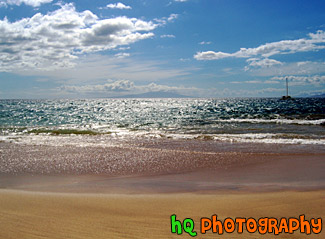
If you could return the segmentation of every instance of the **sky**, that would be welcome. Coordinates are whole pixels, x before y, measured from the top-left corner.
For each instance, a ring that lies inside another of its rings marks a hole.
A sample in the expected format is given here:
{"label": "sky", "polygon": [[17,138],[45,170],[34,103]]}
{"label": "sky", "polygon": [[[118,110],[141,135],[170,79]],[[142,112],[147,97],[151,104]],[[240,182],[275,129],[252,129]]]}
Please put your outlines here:
{"label": "sky", "polygon": [[42,0],[0,0],[0,99],[94,98],[117,97],[159,91],[170,92],[195,97],[279,97],[285,94],[285,78],[289,80],[289,94],[293,96],[305,96],[325,93],[325,0],[163,0],[124,0],[118,1],[88,0],[72,1]]}

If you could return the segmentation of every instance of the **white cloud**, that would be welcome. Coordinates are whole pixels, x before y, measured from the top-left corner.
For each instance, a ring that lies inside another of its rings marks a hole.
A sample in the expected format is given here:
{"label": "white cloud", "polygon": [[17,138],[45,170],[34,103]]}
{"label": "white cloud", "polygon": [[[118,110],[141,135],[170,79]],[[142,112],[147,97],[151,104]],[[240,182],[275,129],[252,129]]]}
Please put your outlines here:
{"label": "white cloud", "polygon": [[239,81],[233,81],[229,83],[234,84],[276,84],[285,83],[286,79],[287,78],[291,86],[299,85],[304,86],[311,85],[316,86],[320,86],[325,85],[325,76],[318,75],[310,76],[301,76],[289,75],[287,76],[276,76],[264,81],[260,80]]}
{"label": "white cloud", "polygon": [[198,44],[203,45],[209,45],[213,42],[208,41],[210,42],[203,41]]}
{"label": "white cloud", "polygon": [[270,79],[272,80],[281,82],[285,82],[285,79],[288,78],[288,80],[290,83],[290,85],[312,85],[316,86],[325,85],[325,75],[321,76],[320,75],[308,76],[298,76],[290,75],[292,76],[288,76],[274,77]]}
{"label": "white cloud", "polygon": [[[279,61],[272,59],[266,58],[262,59],[258,58],[251,58],[247,60],[247,61],[251,67],[268,67],[276,65],[281,65],[284,64]],[[248,67],[245,69],[247,70],[250,68]]]}
{"label": "white cloud", "polygon": [[120,2],[116,3],[109,4],[105,7],[107,8],[116,9],[133,9],[129,6],[127,6]]}
{"label": "white cloud", "polygon": [[257,68],[259,67],[245,67],[245,70],[250,70],[251,74],[258,76],[274,76],[279,75],[277,76],[288,75],[307,75],[324,74],[325,72],[325,62],[319,62],[303,61],[305,62],[300,62],[286,63],[271,65],[272,66]]}
{"label": "white cloud", "polygon": [[251,81],[246,81],[243,83],[254,84],[259,84],[264,83],[262,81],[254,80],[249,80]]}
{"label": "white cloud", "polygon": [[93,93],[114,92],[118,92],[129,91],[134,89],[134,83],[127,80],[119,80],[114,82],[108,81],[108,82],[104,84],[90,85],[81,85],[83,86],[70,85],[59,87],[63,91],[79,93]]}
{"label": "white cloud", "polygon": [[173,0],[176,2],[187,2],[189,0]]}
{"label": "white cloud", "polygon": [[298,62],[296,63],[298,67],[303,66],[311,62],[309,61],[305,61],[301,62]]}
{"label": "white cloud", "polygon": [[175,38],[175,35],[169,34],[165,34],[167,35],[162,35],[159,37],[164,38]]}
{"label": "white cloud", "polygon": [[174,92],[186,94],[186,93],[195,91],[199,91],[199,89],[192,87],[176,86],[160,85],[162,84],[151,83],[144,85],[135,85],[134,81],[125,80],[121,80],[113,81],[109,80],[105,83],[101,84],[84,85],[80,86],[76,85],[63,85],[58,89],[62,92],[76,94],[100,94],[98,95],[108,94],[112,96],[118,96],[130,94],[139,94],[149,92],[155,92],[159,91],[170,92]]}
{"label": "white cloud", "polygon": [[74,66],[74,60],[78,58],[81,53],[91,53],[116,48],[122,46],[126,46],[137,41],[149,38],[155,35],[151,31],[155,29],[158,25],[150,21],[145,21],[135,18],[119,17],[101,20],[94,14],[90,11],[77,12],[73,4],[65,4],[59,9],[45,15],[38,13],[30,18],[24,18],[15,22],[9,22],[6,18],[0,21],[0,71],[11,71],[19,69],[38,69],[42,70],[47,69],[70,67]]}
{"label": "white cloud", "polygon": [[168,92],[181,92],[185,93],[189,91],[190,90],[196,89],[195,87],[191,87],[177,86],[172,86],[162,85],[154,83],[149,83],[151,84],[139,86],[137,87],[140,91],[145,92],[165,91]]}
{"label": "white cloud", "polygon": [[263,82],[266,84],[277,84],[281,82],[274,80],[273,80],[267,80]]}
{"label": "white cloud", "polygon": [[46,78],[39,78],[41,79],[37,79],[34,81],[39,82],[47,82],[50,80]]}
{"label": "white cloud", "polygon": [[178,18],[178,16],[180,15],[176,14],[173,13],[172,15],[171,13],[169,17],[165,17],[161,18],[160,19],[156,18],[153,20],[155,21],[161,26],[162,26],[168,23],[169,22],[171,22]]}
{"label": "white cloud", "polygon": [[250,80],[248,81],[233,81],[229,83],[234,84],[246,84],[244,83],[249,84],[261,84],[265,82],[258,80]]}
{"label": "white cloud", "polygon": [[113,57],[108,55],[91,54],[93,55],[84,55],[79,57],[78,61],[75,62],[76,66],[72,68],[64,68],[48,70],[44,69],[43,70],[33,69],[26,71],[23,69],[16,69],[14,73],[27,76],[33,76],[49,78],[58,83],[63,82],[71,84],[88,84],[96,82],[100,82],[105,79],[127,79],[133,81],[150,82],[169,79],[184,79],[193,73],[196,69],[192,67],[186,68],[174,67],[176,68],[166,67],[167,62],[149,60],[151,61],[146,61],[140,60],[131,56],[124,58]]}
{"label": "white cloud", "polygon": [[173,21],[173,20],[178,18],[179,15],[177,14],[170,14],[170,16],[166,19],[169,21]]}
{"label": "white cloud", "polygon": [[26,5],[28,5],[34,7],[38,7],[43,4],[52,2],[54,0],[1,0],[0,2],[0,6],[14,5],[18,5],[19,6],[24,3]]}
{"label": "white cloud", "polygon": [[232,55],[228,53],[218,52],[211,51],[207,51],[205,52],[197,52],[194,58],[198,60],[216,60],[229,57]]}
{"label": "white cloud", "polygon": [[305,38],[294,40],[286,40],[264,44],[255,48],[242,48],[238,51],[234,53],[215,52],[213,51],[199,52],[194,55],[194,58],[198,60],[216,60],[228,57],[245,58],[249,58],[258,56],[262,57],[267,58],[274,55],[283,54],[291,54],[299,52],[317,51],[318,50],[325,49],[325,31],[320,30],[315,33],[308,34],[309,38]]}
{"label": "white cloud", "polygon": [[120,47],[116,50],[124,51],[122,50],[128,50],[132,48],[129,47]]}
{"label": "white cloud", "polygon": [[121,59],[122,58],[128,57],[131,55],[128,53],[118,53],[114,55],[116,57]]}

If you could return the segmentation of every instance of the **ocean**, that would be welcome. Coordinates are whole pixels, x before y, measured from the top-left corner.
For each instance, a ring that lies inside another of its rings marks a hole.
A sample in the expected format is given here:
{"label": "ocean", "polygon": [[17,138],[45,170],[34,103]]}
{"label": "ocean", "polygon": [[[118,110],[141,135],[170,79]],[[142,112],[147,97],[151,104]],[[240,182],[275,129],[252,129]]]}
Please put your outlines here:
{"label": "ocean", "polygon": [[91,145],[105,145],[106,139],[119,138],[164,138],[187,139],[248,143],[283,144],[302,144],[325,145],[325,98],[300,98],[285,101],[275,98],[209,99],[164,99],[119,99],[31,100],[0,100],[0,141],[29,144],[44,144],[57,145],[68,144],[83,145],[87,142]]}

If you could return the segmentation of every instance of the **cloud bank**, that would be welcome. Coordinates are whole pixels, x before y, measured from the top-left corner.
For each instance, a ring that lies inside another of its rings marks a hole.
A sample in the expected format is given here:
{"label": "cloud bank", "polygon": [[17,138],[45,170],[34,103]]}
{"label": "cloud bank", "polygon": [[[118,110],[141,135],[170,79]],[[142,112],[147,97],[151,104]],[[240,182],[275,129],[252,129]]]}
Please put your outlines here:
{"label": "cloud bank", "polygon": [[151,83],[144,85],[135,85],[133,81],[125,80],[120,80],[114,81],[108,80],[105,84],[85,85],[80,86],[74,85],[67,85],[61,86],[59,90],[63,92],[75,94],[98,94],[102,95],[105,94],[108,96],[112,96],[124,94],[124,95],[132,93],[133,94],[138,94],[142,93],[162,91],[166,92],[183,93],[188,93],[194,91],[198,91],[198,89],[192,87],[174,86],[170,86],[153,83]]}
{"label": "cloud bank", "polygon": [[0,6],[15,5],[20,6],[22,4],[28,5],[34,7],[38,7],[43,4],[52,2],[54,0],[4,0],[0,1]]}
{"label": "cloud bank", "polygon": [[274,55],[283,54],[291,54],[299,52],[317,51],[318,50],[325,49],[325,31],[320,30],[315,33],[309,33],[308,38],[304,38],[295,40],[286,40],[264,44],[255,48],[242,48],[238,51],[234,53],[230,53],[218,52],[210,51],[198,52],[193,56],[197,60],[217,60],[230,57],[240,58],[244,58],[259,57],[267,58]]}
{"label": "cloud bank", "polygon": [[129,6],[127,6],[120,2],[116,3],[109,4],[105,7],[107,8],[116,9],[133,9]]}
{"label": "cloud bank", "polygon": [[290,85],[314,85],[316,86],[325,85],[325,75],[321,76],[322,75],[306,76],[294,76],[290,75],[292,76],[288,76],[274,77],[270,79],[272,80],[284,82],[285,82],[286,77],[290,83]]}
{"label": "cloud bank", "polygon": [[258,58],[251,58],[246,61],[249,63],[249,66],[254,67],[268,67],[276,65],[280,65],[284,64],[279,61],[272,59],[266,58],[262,59]]}
{"label": "cloud bank", "polygon": [[119,17],[107,19],[100,19],[90,11],[77,12],[73,4],[64,4],[57,10],[44,15],[39,12],[30,18],[24,18],[15,22],[9,22],[7,18],[0,20],[0,71],[11,71],[19,69],[42,69],[64,68],[74,66],[74,61],[80,54],[97,52],[112,49],[152,37],[154,35],[151,31],[155,29],[158,25],[150,21],[145,21],[135,18]]}

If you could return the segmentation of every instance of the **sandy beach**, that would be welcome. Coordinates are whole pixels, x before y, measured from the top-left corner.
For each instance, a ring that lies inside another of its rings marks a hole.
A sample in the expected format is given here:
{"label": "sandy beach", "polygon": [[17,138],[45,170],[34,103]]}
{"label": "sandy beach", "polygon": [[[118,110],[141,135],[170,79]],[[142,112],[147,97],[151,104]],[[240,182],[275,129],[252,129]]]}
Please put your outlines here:
{"label": "sandy beach", "polygon": [[177,239],[181,238],[218,239],[325,239],[325,0],[302,1],[220,0],[216,1],[186,0],[67,1],[61,0],[0,0],[0,239]]}
{"label": "sandy beach", "polygon": [[[268,238],[276,236],[270,232],[264,235],[257,233],[248,233],[245,229],[242,235],[236,232],[219,235],[209,231],[205,234],[200,234],[200,217],[210,217],[215,214],[221,219],[242,217],[259,219],[265,217],[284,218],[297,217],[304,214],[307,219],[325,217],[325,178],[324,170],[325,166],[324,153],[320,147],[311,152],[309,147],[286,146],[277,145],[269,146],[220,144],[207,141],[165,140],[130,142],[105,148],[91,147],[56,147],[40,145],[23,145],[1,142],[0,207],[0,238],[181,238],[192,238],[186,232],[181,235],[171,234],[170,216],[175,213],[178,219],[193,218],[198,238]],[[293,234],[281,233],[275,238],[324,238],[323,233],[307,235],[298,231]]]}
{"label": "sandy beach", "polygon": [[[273,217],[277,218],[295,216],[305,214],[307,218],[324,216],[325,211],[324,200],[324,191],[304,192],[295,192],[294,191],[266,193],[227,193],[199,194],[191,193],[131,195],[113,194],[79,194],[37,193],[1,190],[0,199],[1,228],[0,238],[154,238],[192,238],[187,234],[179,235],[171,234],[170,227],[170,215],[176,214],[179,219],[190,217],[196,222],[196,230],[199,230],[199,217],[207,217],[216,214],[223,219],[227,217]],[[198,238],[274,238],[274,234],[260,235],[258,233],[250,234],[246,232],[242,234],[235,233],[219,235],[209,232],[203,236],[199,234]],[[275,238],[324,238],[323,234],[308,236],[298,233],[291,234],[280,234]]]}

